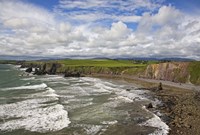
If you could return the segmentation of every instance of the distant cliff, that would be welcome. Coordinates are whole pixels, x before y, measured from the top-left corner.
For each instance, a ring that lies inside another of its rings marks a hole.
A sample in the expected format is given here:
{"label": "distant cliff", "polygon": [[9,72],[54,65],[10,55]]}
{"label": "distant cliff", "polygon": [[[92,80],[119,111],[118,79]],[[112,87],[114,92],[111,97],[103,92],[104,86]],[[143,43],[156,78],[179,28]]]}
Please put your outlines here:
{"label": "distant cliff", "polygon": [[199,85],[200,83],[200,62],[166,62],[168,63],[151,64],[147,66],[145,71],[146,72],[142,73],[142,77],[147,78],[153,79],[164,80],[181,83],[191,83]]}
{"label": "distant cliff", "polygon": [[34,72],[32,73],[38,75],[51,74],[49,75],[58,74],[64,74],[65,77],[74,77],[85,76],[94,74],[98,74],[115,75],[139,75],[140,72],[145,70],[145,66],[143,67],[138,66],[132,67],[114,67],[96,66],[80,66],[82,65],[76,66],[69,66],[65,64],[50,62],[23,62],[19,64],[21,64],[21,68],[27,68],[26,72]]}
{"label": "distant cliff", "polygon": [[70,76],[74,77],[85,76],[93,74],[97,74],[116,75],[122,75],[135,76],[145,78],[161,80],[165,80],[180,83],[191,83],[196,85],[200,85],[200,62],[171,62],[152,64],[147,64],[144,66],[140,66],[128,67],[124,66],[118,67],[100,66],[82,66],[81,64],[77,66],[77,65],[73,66],[53,61],[45,61],[41,62],[24,62],[20,63],[22,67],[24,67],[28,68],[26,72],[30,72],[34,71],[31,69],[35,68],[34,74],[40,75],[47,74],[64,74],[65,77],[70,77]]}

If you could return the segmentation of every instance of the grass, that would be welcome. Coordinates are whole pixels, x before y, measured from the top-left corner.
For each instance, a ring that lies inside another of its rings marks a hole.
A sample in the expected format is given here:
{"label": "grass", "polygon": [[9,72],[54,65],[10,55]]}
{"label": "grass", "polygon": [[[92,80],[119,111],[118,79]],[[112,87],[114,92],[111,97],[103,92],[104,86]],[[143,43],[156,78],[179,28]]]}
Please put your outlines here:
{"label": "grass", "polygon": [[194,84],[198,84],[199,86],[200,82],[200,62],[198,61],[194,61],[196,62],[191,62],[189,66],[190,76],[190,81]]}
{"label": "grass", "polygon": [[55,62],[63,64],[68,67],[73,66],[73,67],[78,66],[93,67],[142,67],[147,65],[145,64],[139,63],[135,64],[133,61],[129,60],[115,60],[99,59],[89,59],[85,60],[59,60]]}
{"label": "grass", "polygon": [[52,63],[57,63],[62,65],[57,69],[58,74],[59,73],[62,73],[66,71],[71,72],[78,72],[84,74],[89,74],[93,73],[102,74],[127,74],[131,75],[138,73],[138,71],[143,71],[147,65],[147,63],[145,63],[137,61],[137,64],[135,61],[131,60],[119,60],[101,59],[68,59],[64,60],[58,60],[40,61],[28,61],[25,63],[32,64],[37,64],[42,65],[45,63],[47,64],[47,68],[50,69]]}

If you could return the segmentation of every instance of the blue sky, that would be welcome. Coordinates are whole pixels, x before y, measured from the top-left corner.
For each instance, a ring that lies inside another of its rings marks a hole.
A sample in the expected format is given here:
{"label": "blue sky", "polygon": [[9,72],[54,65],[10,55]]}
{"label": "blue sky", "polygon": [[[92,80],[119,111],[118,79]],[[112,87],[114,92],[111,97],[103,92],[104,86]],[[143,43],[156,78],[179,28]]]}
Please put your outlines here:
{"label": "blue sky", "polygon": [[112,0],[114,1],[106,0],[8,0],[1,0],[0,3],[0,55],[5,55],[18,56],[22,55],[48,57],[69,57],[73,56],[88,57],[107,57],[111,58],[120,57],[178,57],[200,59],[200,1],[198,0]]}

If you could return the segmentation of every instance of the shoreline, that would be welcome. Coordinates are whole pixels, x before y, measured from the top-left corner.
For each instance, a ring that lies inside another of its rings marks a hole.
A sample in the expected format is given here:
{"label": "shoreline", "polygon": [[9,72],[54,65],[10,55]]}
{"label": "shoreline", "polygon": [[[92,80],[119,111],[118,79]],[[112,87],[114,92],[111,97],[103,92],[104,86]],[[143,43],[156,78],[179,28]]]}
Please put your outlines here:
{"label": "shoreline", "polygon": [[[153,80],[134,77],[110,75],[99,75],[95,74],[97,75],[91,75],[88,77],[94,77],[101,78],[125,80],[125,81],[134,83],[142,87],[147,88],[151,88],[157,86],[159,82],[163,83],[163,90],[156,91],[152,91],[154,95],[155,96],[164,103],[163,104],[162,106],[158,106],[156,109],[160,110],[160,112],[166,116],[168,120],[164,122],[170,127],[169,135],[175,135],[179,134],[184,135],[188,135],[199,134],[200,132],[200,116],[199,111],[200,113],[200,95],[198,91],[200,86],[196,86],[189,84],[182,84],[165,81],[159,80]],[[183,87],[186,86],[188,87]]]}
{"label": "shoreline", "polygon": [[196,85],[189,83],[178,83],[165,80],[161,80],[151,79],[138,77],[134,76],[122,75],[113,75],[107,74],[109,75],[103,74],[93,74],[91,75],[87,75],[85,76],[94,77],[101,77],[116,78],[126,79],[133,80],[137,82],[144,82],[152,84],[157,84],[161,82],[164,86],[172,87],[177,88],[191,90],[196,91],[200,91],[200,85]]}
{"label": "shoreline", "polygon": [[138,85],[139,87],[144,88],[153,88],[157,87],[160,82],[163,84],[163,90],[157,91],[152,91],[154,95],[158,99],[163,102],[163,105],[156,108],[156,109],[160,110],[161,113],[168,117],[168,121],[165,121],[166,123],[170,128],[169,135],[175,135],[179,134],[184,135],[196,134],[200,133],[200,125],[199,127],[200,119],[200,94],[198,95],[196,90],[200,90],[200,86],[196,86],[191,84],[181,84],[167,81],[159,80],[148,79],[140,78],[132,76],[121,75],[99,74],[92,74],[90,75],[84,75],[87,77],[105,78],[109,79],[113,79],[124,80],[128,82],[131,82]]}

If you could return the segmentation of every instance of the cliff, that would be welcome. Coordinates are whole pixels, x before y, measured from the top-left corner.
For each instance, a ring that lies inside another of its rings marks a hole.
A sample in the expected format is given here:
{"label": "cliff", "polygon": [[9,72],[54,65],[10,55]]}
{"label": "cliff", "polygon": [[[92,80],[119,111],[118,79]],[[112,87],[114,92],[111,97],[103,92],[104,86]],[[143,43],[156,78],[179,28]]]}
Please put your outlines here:
{"label": "cliff", "polygon": [[170,81],[180,83],[191,83],[196,85],[200,85],[200,62],[171,62],[152,64],[149,63],[145,64],[134,64],[131,62],[123,61],[111,60],[105,61],[83,60],[76,61],[78,60],[72,60],[68,61],[53,61],[31,62],[24,62],[20,63],[22,66],[28,68],[26,72],[33,72],[32,68],[35,68],[34,74],[40,75],[47,74],[62,74],[66,77],[74,77],[85,76],[95,74],[118,75],[122,75],[135,76],[145,78],[153,79]]}
{"label": "cliff", "polygon": [[168,62],[166,63],[152,64],[148,65],[145,71],[142,75],[142,77],[151,79],[164,80],[180,83],[192,83],[198,85],[200,84],[200,62]]}
{"label": "cliff", "polygon": [[[55,74],[64,74],[65,77],[74,77],[85,76],[93,74],[99,74],[118,75],[137,75],[142,71],[144,71],[145,67],[146,66],[119,66],[115,67],[105,66],[91,66],[71,65],[67,65],[62,63],[50,62],[23,62],[21,63],[20,63],[22,68],[27,68],[26,72],[32,72],[37,75],[41,75],[48,74],[52,75]],[[34,73],[33,70],[33,69],[34,67],[35,69]]]}

